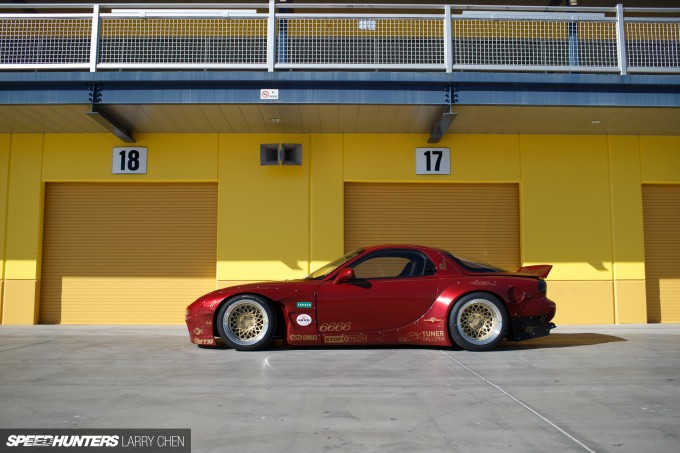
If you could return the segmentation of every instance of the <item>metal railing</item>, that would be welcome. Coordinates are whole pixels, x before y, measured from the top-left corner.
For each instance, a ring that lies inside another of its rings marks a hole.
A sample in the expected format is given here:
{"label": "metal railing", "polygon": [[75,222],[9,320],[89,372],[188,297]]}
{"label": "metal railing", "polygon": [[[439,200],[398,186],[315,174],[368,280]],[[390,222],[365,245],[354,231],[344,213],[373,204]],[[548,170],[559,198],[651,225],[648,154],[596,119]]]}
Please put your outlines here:
{"label": "metal railing", "polygon": [[19,4],[3,5],[0,17],[0,70],[111,70],[180,69],[325,70],[504,71],[647,73],[680,73],[680,9],[580,8],[387,5],[295,5],[299,10],[272,1],[261,4],[215,4],[187,5],[137,4],[67,5]]}

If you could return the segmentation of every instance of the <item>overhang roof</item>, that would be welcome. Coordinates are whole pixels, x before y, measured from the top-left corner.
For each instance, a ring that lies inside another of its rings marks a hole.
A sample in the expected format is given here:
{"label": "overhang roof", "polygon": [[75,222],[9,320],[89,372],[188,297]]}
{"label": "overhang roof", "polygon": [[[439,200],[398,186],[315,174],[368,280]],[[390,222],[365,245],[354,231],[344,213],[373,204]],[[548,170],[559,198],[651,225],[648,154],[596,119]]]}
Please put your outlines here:
{"label": "overhang roof", "polygon": [[[516,73],[315,72],[168,72],[44,72],[0,73],[0,133],[104,133],[104,128],[89,118],[93,88],[98,94],[98,105],[135,133],[416,133],[427,134],[442,111],[449,108],[459,114],[448,133],[622,134],[635,135],[680,135],[680,75],[550,74]],[[260,100],[261,89],[279,89],[279,100]]]}

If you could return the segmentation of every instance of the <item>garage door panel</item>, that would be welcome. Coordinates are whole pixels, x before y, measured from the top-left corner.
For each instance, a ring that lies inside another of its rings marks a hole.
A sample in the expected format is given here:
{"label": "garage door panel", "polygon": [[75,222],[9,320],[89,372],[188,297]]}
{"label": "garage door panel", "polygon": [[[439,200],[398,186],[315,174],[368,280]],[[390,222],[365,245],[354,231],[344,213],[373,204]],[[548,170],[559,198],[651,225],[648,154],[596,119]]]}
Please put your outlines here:
{"label": "garage door panel", "polygon": [[46,188],[40,321],[44,323],[141,324],[177,324],[183,322],[185,307],[198,296],[215,288],[216,274],[216,228],[217,192],[215,184],[48,184]]}
{"label": "garage door panel", "polygon": [[346,251],[362,246],[385,243],[414,243],[439,247],[513,270],[520,266],[519,230],[519,192],[517,184],[396,184],[346,183],[345,188],[345,245]]}
{"label": "garage door panel", "polygon": [[645,247],[645,262],[648,322],[666,322],[673,323],[680,322],[680,185],[643,185],[643,204]]}

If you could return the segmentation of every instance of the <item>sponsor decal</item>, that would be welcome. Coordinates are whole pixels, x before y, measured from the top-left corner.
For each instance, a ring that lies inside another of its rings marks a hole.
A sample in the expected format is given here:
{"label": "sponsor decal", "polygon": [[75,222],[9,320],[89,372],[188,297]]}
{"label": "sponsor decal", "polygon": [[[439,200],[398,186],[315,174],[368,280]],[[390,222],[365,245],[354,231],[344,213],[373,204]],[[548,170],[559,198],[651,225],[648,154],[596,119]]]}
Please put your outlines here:
{"label": "sponsor decal", "polygon": [[194,344],[201,345],[211,345],[215,344],[214,341],[214,339],[205,339],[195,338],[193,341]]}
{"label": "sponsor decal", "polygon": [[351,322],[332,322],[330,323],[324,323],[319,326],[319,332],[345,332],[351,330]]}
{"label": "sponsor decal", "polygon": [[447,268],[446,263],[447,262],[443,261],[439,264],[438,268],[442,270],[446,270]]}
{"label": "sponsor decal", "polygon": [[416,341],[431,342],[435,342],[444,341],[445,337],[445,332],[441,330],[427,330],[429,331],[416,332],[412,332],[400,337],[398,342],[412,342]]}
{"label": "sponsor decal", "polygon": [[443,341],[445,337],[445,332],[440,330],[438,331],[423,331],[422,334],[422,341],[430,342],[434,342]]}
{"label": "sponsor decal", "polygon": [[215,310],[216,306],[218,305],[218,301],[214,301],[207,305],[210,310]]}
{"label": "sponsor decal", "polygon": [[434,323],[442,322],[444,320],[439,318],[433,317],[429,317],[431,318],[426,318],[421,321],[425,322]]}
{"label": "sponsor decal", "polygon": [[318,337],[317,335],[306,335],[294,334],[289,336],[291,342],[292,341],[317,341]]}
{"label": "sponsor decal", "polygon": [[193,332],[195,335],[199,335],[203,334],[203,329],[199,327],[195,327],[193,330]]}
{"label": "sponsor decal", "polygon": [[301,301],[296,303],[296,307],[299,309],[309,309],[313,308],[312,303],[313,302],[305,302]]}
{"label": "sponsor decal", "polygon": [[303,326],[307,326],[311,324],[312,322],[312,317],[306,314],[301,314],[297,316],[296,321],[298,325]]}
{"label": "sponsor decal", "polygon": [[475,280],[470,282],[471,285],[480,286],[496,286],[496,282],[489,281],[485,281]]}
{"label": "sponsor decal", "polygon": [[421,336],[421,334],[416,332],[412,332],[399,338],[399,342],[408,342],[420,340]]}
{"label": "sponsor decal", "polygon": [[330,344],[340,344],[363,343],[367,343],[367,336],[364,334],[348,334],[346,335],[324,335],[324,342]]}

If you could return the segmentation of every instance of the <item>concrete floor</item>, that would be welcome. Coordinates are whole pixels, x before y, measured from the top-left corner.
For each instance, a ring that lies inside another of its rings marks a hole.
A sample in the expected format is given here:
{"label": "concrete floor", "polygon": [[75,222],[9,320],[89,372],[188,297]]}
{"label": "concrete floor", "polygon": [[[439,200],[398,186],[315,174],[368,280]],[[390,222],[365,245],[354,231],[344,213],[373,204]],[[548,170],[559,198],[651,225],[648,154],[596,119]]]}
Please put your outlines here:
{"label": "concrete floor", "polygon": [[518,343],[504,343],[496,352],[474,353],[451,349],[405,347],[288,349],[281,346],[258,352],[201,349],[190,344],[184,327],[106,326],[0,326],[0,428],[191,428],[193,452],[400,452],[429,451],[485,452],[489,451],[558,452],[680,452],[680,325],[560,326],[549,337]]}

